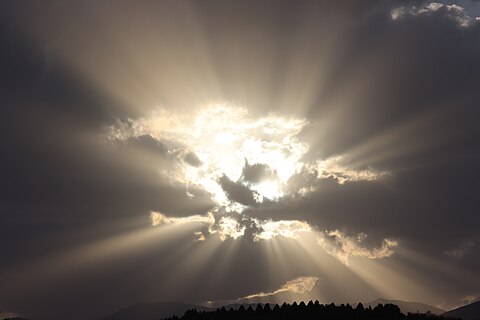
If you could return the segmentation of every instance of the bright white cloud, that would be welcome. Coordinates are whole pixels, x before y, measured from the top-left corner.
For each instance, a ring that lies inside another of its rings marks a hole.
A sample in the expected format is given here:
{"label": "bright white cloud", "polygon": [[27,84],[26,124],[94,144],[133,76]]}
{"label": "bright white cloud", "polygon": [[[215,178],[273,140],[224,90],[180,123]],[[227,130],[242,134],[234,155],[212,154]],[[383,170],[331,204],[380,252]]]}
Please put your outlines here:
{"label": "bright white cloud", "polygon": [[263,221],[259,220],[253,220],[256,222],[257,226],[261,228],[261,231],[257,234],[255,234],[254,240],[268,240],[278,236],[281,236],[287,238],[296,239],[303,233],[310,233],[312,230],[311,226],[307,223],[302,221],[294,220],[281,220],[277,221],[267,220]]}
{"label": "bright white cloud", "polygon": [[333,230],[323,233],[318,239],[318,244],[328,253],[336,257],[340,261],[348,266],[350,257],[364,257],[370,259],[378,259],[388,257],[395,253],[394,252],[393,248],[397,246],[398,242],[393,239],[384,239],[379,247],[369,248],[364,244],[367,237],[366,233],[361,233],[354,236],[349,236],[339,230]]}
{"label": "bright white cloud", "polygon": [[405,17],[406,16],[415,16],[427,14],[439,11],[440,10],[446,10],[457,22],[460,26],[465,27],[469,27],[477,19],[473,19],[468,15],[466,11],[463,7],[456,4],[450,4],[450,5],[437,2],[432,2],[420,7],[414,6],[408,7],[404,6],[395,8],[390,12],[392,20],[397,20]]}
{"label": "bright white cloud", "polygon": [[[218,234],[222,242],[228,238],[236,239],[244,235],[246,228],[239,223],[241,216],[238,216],[238,220],[232,217],[224,216],[216,219],[212,211],[205,215],[195,215],[183,217],[171,217],[161,213],[152,211],[150,214],[152,226],[169,225],[182,225],[190,223],[197,223],[204,227],[208,227],[209,234]],[[199,241],[205,241],[205,235],[201,230],[194,233]]]}
{"label": "bright white cloud", "polygon": [[152,211],[150,214],[152,226],[162,225],[169,224],[180,225],[188,223],[198,223],[210,225],[214,223],[215,219],[211,213],[205,216],[199,215],[195,215],[184,217],[170,217],[163,214],[159,212]]}
{"label": "bright white cloud", "polygon": [[213,224],[209,231],[211,234],[218,233],[221,240],[226,240],[224,239],[231,238],[236,239],[244,235],[247,226],[242,226],[236,218],[230,217],[225,216],[220,218],[218,225],[214,229]]}

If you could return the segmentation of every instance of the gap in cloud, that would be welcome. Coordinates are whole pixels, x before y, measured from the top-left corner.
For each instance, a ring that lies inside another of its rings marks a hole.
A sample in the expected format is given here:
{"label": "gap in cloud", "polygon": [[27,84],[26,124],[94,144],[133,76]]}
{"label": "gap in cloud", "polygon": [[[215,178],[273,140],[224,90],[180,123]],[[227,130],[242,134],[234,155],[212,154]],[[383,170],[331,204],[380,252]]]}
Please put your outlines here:
{"label": "gap in cloud", "polygon": [[348,156],[341,155],[305,163],[303,157],[309,149],[309,145],[299,139],[299,135],[307,123],[305,119],[287,118],[272,114],[257,118],[252,117],[246,109],[219,104],[213,104],[191,116],[175,114],[162,109],[155,113],[150,118],[130,119],[110,126],[107,131],[107,137],[111,142],[128,140],[132,138],[152,139],[158,142],[170,156],[178,160],[175,168],[160,173],[168,178],[186,185],[188,193],[189,186],[200,186],[212,195],[212,199],[219,205],[235,211],[245,206],[271,201],[276,201],[285,196],[299,193],[304,194],[314,189],[309,186],[290,186],[290,182],[300,175],[313,175],[315,179],[333,178],[340,184],[350,181],[371,181],[381,179],[387,176],[387,172],[380,172],[370,169],[355,169],[348,166]]}
{"label": "gap in cloud", "polygon": [[151,225],[180,224],[194,223],[200,225],[195,234],[197,241],[203,241],[209,236],[216,234],[222,240],[235,239],[249,235],[252,241],[264,241],[282,237],[296,240],[304,234],[315,234],[319,240],[317,245],[346,265],[350,256],[358,256],[373,259],[391,256],[395,242],[386,238],[381,247],[370,249],[363,245],[359,235],[353,239],[336,230],[321,232],[307,222],[294,219],[288,220],[256,219],[245,214],[245,209],[268,205],[274,202],[285,201],[293,197],[301,197],[316,190],[319,181],[327,179],[340,185],[358,181],[374,181],[387,178],[389,173],[367,168],[354,168],[349,165],[348,155],[339,155],[307,162],[303,158],[310,146],[300,139],[300,134],[308,122],[304,119],[290,118],[272,114],[254,118],[246,109],[223,104],[213,104],[192,115],[177,114],[161,109],[147,118],[129,119],[110,126],[107,131],[107,139],[113,143],[140,140],[161,149],[163,155],[173,161],[173,165],[159,171],[159,175],[185,187],[188,197],[195,198],[192,189],[204,189],[217,206],[205,215],[193,215],[185,217],[171,217],[156,211],[151,212]]}

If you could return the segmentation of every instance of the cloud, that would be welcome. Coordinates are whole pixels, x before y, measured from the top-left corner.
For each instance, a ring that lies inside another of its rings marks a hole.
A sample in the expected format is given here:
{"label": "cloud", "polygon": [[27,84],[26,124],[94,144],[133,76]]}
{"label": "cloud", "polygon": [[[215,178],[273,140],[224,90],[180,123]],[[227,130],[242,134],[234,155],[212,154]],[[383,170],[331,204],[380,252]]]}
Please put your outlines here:
{"label": "cloud", "polygon": [[12,312],[8,312],[1,310],[0,311],[0,319],[3,320],[18,318],[20,317],[16,314]]}
{"label": "cloud", "polygon": [[191,152],[187,152],[183,157],[184,161],[191,165],[191,166],[198,167],[201,165],[202,165],[202,163],[195,153]]}
{"label": "cloud", "polygon": [[167,224],[180,225],[190,223],[197,223],[209,225],[213,224],[216,221],[211,213],[205,216],[198,215],[194,215],[185,217],[170,217],[163,214],[159,212],[152,211],[150,214],[152,226],[166,225]]}
{"label": "cloud", "polygon": [[[205,226],[209,236],[217,234],[222,241],[224,241],[230,238],[235,239],[245,236],[247,234],[251,235],[253,241],[271,240],[277,237],[282,237],[288,239],[297,239],[303,235],[308,234],[316,235],[317,244],[329,254],[333,256],[346,265],[349,265],[349,257],[359,257],[371,259],[379,259],[389,257],[395,253],[394,249],[399,243],[395,240],[387,238],[382,240],[380,245],[376,247],[367,246],[367,233],[361,233],[351,236],[339,230],[320,232],[315,229],[305,221],[291,220],[279,220],[277,221],[256,219],[240,213],[227,213],[221,210],[209,212],[206,216],[197,215],[182,217],[169,217],[158,212],[151,212],[151,218],[152,226],[164,225],[166,224],[181,225],[189,223],[195,223]],[[195,232],[198,241],[204,241],[207,236],[204,232],[199,230]]]}
{"label": "cloud", "polygon": [[219,224],[213,225],[209,228],[209,232],[212,234],[218,233],[221,240],[226,240],[227,238],[231,238],[236,239],[244,235],[245,233],[246,226],[242,225],[238,220],[232,217],[224,216],[219,219]]}
{"label": "cloud", "polygon": [[[195,215],[183,217],[170,217],[158,212],[152,212],[150,213],[152,226],[171,225],[182,225],[192,223],[200,224],[200,229],[206,229],[203,227],[206,227],[210,235],[218,234],[221,240],[224,241],[229,238],[236,239],[244,235],[246,227],[240,223],[241,219],[240,216],[236,218],[228,216],[218,216],[218,212],[210,212],[205,215]],[[206,238],[205,232],[200,231],[193,232],[199,241],[204,241]],[[214,217],[216,213],[218,217]]]}
{"label": "cloud", "polygon": [[149,135],[139,135],[141,136],[130,137],[124,140],[115,140],[123,142],[127,145],[138,147],[147,151],[163,155],[168,155],[168,148],[161,142],[155,139]]}
{"label": "cloud", "polygon": [[109,141],[126,141],[147,137],[156,141],[167,149],[167,153],[186,163],[183,167],[180,162],[172,171],[163,170],[162,173],[174,181],[187,185],[200,186],[210,193],[213,201],[233,212],[240,206],[253,206],[265,202],[276,201],[289,194],[305,194],[313,190],[310,185],[298,185],[302,180],[296,179],[296,185],[290,187],[289,180],[306,171],[315,172],[316,179],[328,179],[333,178],[340,184],[357,181],[374,181],[388,177],[387,172],[380,172],[370,168],[354,168],[348,164],[347,157],[341,155],[306,163],[302,159],[309,149],[309,145],[301,140],[299,135],[307,123],[305,119],[289,118],[271,114],[254,119],[246,109],[219,103],[199,110],[194,118],[175,114],[162,109],[146,118],[130,119],[107,127],[106,134]]}
{"label": "cloud", "polygon": [[[152,226],[171,225],[182,225],[192,223],[200,224],[199,229],[206,227],[209,235],[218,234],[222,241],[231,238],[236,239],[243,236],[248,232],[252,237],[252,241],[269,240],[279,236],[292,239],[297,239],[302,233],[311,233],[314,229],[306,222],[294,220],[282,220],[278,221],[253,219],[241,213],[227,213],[224,209],[209,211],[206,215],[195,215],[183,217],[171,217],[159,212],[152,211],[150,214]],[[200,230],[194,233],[203,240],[205,240],[206,234]]]}
{"label": "cloud", "polygon": [[243,184],[239,182],[234,182],[224,175],[218,180],[222,188],[226,193],[229,200],[239,203],[246,206],[253,206],[257,203],[255,199],[254,194],[248,187]]}
{"label": "cloud", "polygon": [[444,251],[444,254],[450,257],[455,258],[462,258],[471,251],[474,246],[475,246],[475,242],[473,241],[468,241],[466,242],[461,244],[457,247],[449,250]]}
{"label": "cloud", "polygon": [[296,239],[303,233],[312,233],[312,227],[307,223],[302,221],[294,220],[284,220],[274,221],[270,220],[262,221],[254,218],[258,228],[262,231],[254,235],[254,240],[268,240],[279,236],[292,239]]}
{"label": "cloud", "polygon": [[238,299],[237,301],[246,301],[251,300],[256,298],[260,298],[273,296],[280,293],[285,293],[283,292],[302,294],[311,292],[319,280],[319,278],[314,276],[302,276],[288,281],[283,285],[279,288],[273,291],[267,292],[261,292],[249,295]]}
{"label": "cloud", "polygon": [[245,159],[245,164],[242,173],[242,180],[243,180],[249,183],[258,183],[264,180],[274,180],[278,177],[271,171],[270,167],[266,164],[255,163],[253,164],[249,164],[247,159]]}
{"label": "cloud", "polygon": [[476,20],[469,16],[466,11],[463,7],[456,4],[450,4],[450,5],[437,2],[432,2],[419,7],[413,6],[409,7],[405,6],[395,8],[391,10],[391,19],[396,20],[401,19],[407,16],[415,16],[426,15],[430,14],[441,13],[445,14],[457,22],[459,26],[464,27],[468,27],[472,25]]}
{"label": "cloud", "polygon": [[[170,154],[195,154],[194,166],[186,166],[169,173],[170,177],[183,183],[200,186],[212,194],[213,199],[220,205],[227,206],[232,204],[225,191],[226,187],[234,198],[237,192],[231,190],[236,187],[229,180],[236,182],[241,180],[243,173],[244,177],[243,183],[261,195],[260,199],[271,196],[268,192],[264,194],[258,180],[254,182],[248,180],[254,178],[253,173],[258,167],[268,165],[278,178],[276,182],[281,185],[301,167],[300,159],[307,149],[307,145],[299,140],[297,136],[307,122],[302,119],[293,119],[271,115],[255,119],[243,108],[227,106],[228,104],[217,104],[198,111],[194,117],[178,115],[162,109],[147,118],[130,119],[108,127],[106,133],[110,141],[125,140],[131,137],[148,135],[168,146]],[[253,199],[246,199],[244,192],[241,201],[253,204]],[[236,190],[248,191],[239,185]],[[247,163],[253,163],[252,169]]]}
{"label": "cloud", "polygon": [[349,265],[349,257],[364,257],[370,259],[378,259],[388,257],[394,254],[393,248],[397,246],[398,242],[392,239],[384,239],[380,246],[371,248],[365,246],[365,241],[367,237],[367,234],[361,233],[354,236],[349,236],[339,230],[334,230],[323,233],[318,239],[318,243],[325,251],[333,256],[346,265]]}
{"label": "cloud", "polygon": [[462,304],[465,305],[470,304],[475,302],[480,301],[480,293],[475,293],[477,294],[472,294],[464,296],[462,299]]}
{"label": "cloud", "polygon": [[317,161],[315,164],[317,173],[317,177],[321,179],[327,179],[332,178],[336,180],[339,184],[343,184],[347,182],[364,181],[376,181],[381,180],[387,178],[390,174],[385,171],[379,171],[368,168],[366,169],[353,169],[347,165],[347,161],[345,156],[334,156],[322,161]]}

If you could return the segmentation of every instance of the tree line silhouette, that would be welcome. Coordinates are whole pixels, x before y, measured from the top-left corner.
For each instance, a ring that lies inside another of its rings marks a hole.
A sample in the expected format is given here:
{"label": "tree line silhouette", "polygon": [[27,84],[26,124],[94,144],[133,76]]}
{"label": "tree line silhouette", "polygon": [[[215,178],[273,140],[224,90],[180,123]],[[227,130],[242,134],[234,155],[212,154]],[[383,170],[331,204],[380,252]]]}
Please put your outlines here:
{"label": "tree line silhouette", "polygon": [[439,320],[452,319],[436,315],[429,312],[425,313],[413,313],[403,314],[398,306],[394,304],[379,304],[373,308],[371,306],[365,307],[360,303],[354,308],[348,304],[334,305],[336,304],[321,304],[317,301],[311,301],[306,304],[303,301],[297,305],[296,301],[291,304],[283,303],[280,307],[277,303],[273,307],[269,304],[258,304],[255,309],[251,305],[246,308],[243,304],[237,309],[231,307],[227,310],[225,307],[219,308],[215,311],[198,311],[195,309],[187,310],[184,315],[180,317],[174,316],[164,320],[248,320],[290,320],[294,319],[309,320],[411,320]]}

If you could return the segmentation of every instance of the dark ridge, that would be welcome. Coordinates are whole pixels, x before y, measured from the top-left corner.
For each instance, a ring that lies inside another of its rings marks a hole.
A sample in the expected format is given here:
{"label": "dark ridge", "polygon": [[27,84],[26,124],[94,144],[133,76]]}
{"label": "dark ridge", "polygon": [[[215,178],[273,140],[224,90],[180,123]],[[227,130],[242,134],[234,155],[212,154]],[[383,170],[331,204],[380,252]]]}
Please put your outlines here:
{"label": "dark ridge", "polygon": [[360,302],[355,308],[348,304],[334,305],[336,304],[321,304],[317,301],[309,301],[307,304],[303,301],[299,303],[276,305],[266,304],[259,304],[255,307],[250,306],[246,308],[242,306],[236,310],[233,308],[219,308],[215,311],[198,311],[195,309],[190,309],[181,317],[173,316],[164,320],[248,320],[268,320],[272,319],[287,320],[293,319],[312,320],[324,319],[327,320],[433,320],[452,319],[430,313],[411,313],[403,314],[398,306],[394,304],[379,304],[372,308],[371,306],[365,307]]}
{"label": "dark ridge", "polygon": [[456,309],[449,311],[443,314],[443,316],[448,317],[456,318],[460,318],[463,320],[480,320],[480,301],[477,301],[465,306],[460,307]]}
{"label": "dark ridge", "polygon": [[138,303],[105,317],[104,317],[99,320],[156,320],[177,315],[184,314],[188,310],[194,309],[201,311],[213,310],[206,307],[198,306],[190,304],[170,302],[164,302],[162,303]]}

